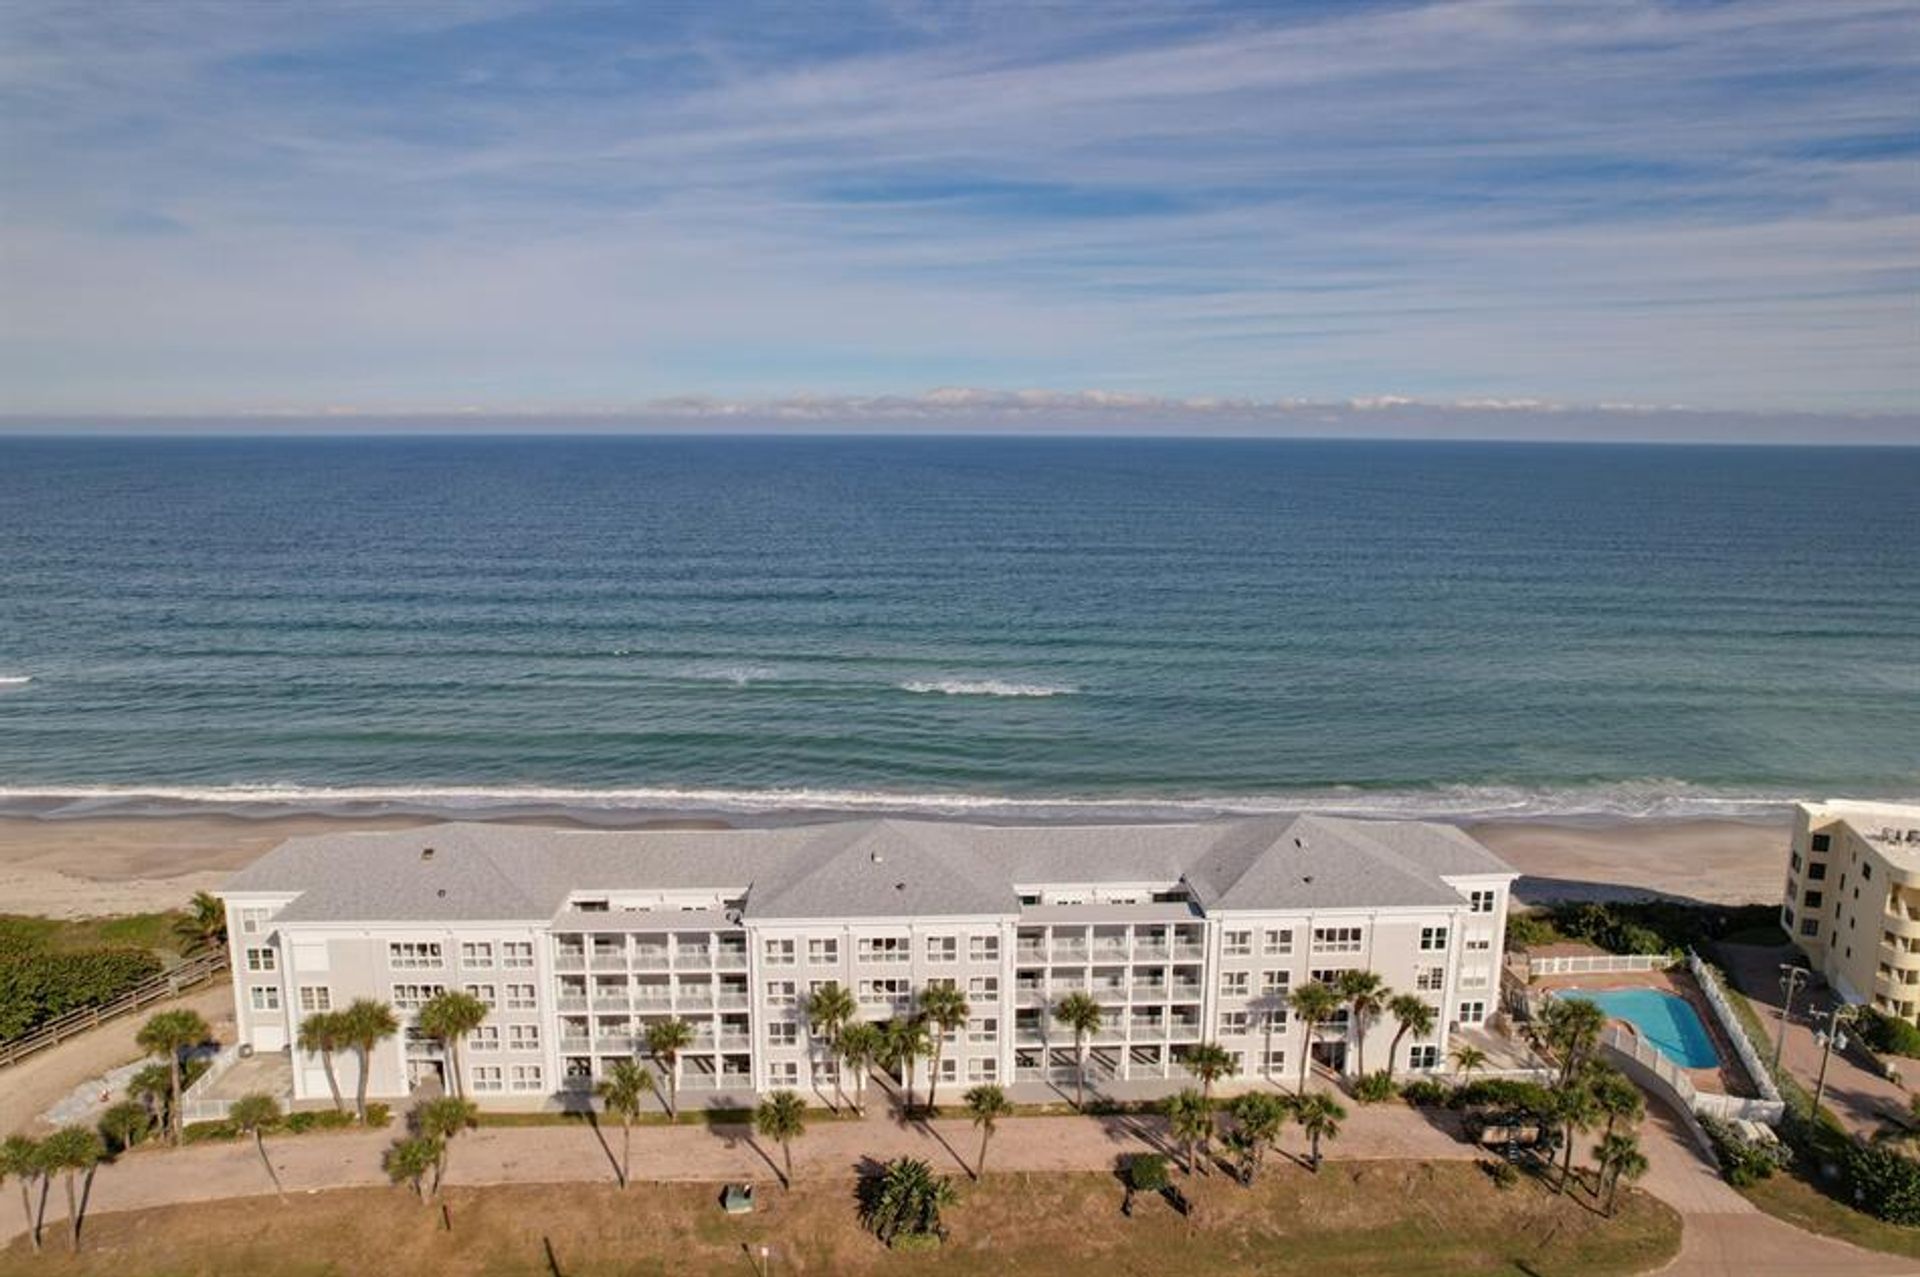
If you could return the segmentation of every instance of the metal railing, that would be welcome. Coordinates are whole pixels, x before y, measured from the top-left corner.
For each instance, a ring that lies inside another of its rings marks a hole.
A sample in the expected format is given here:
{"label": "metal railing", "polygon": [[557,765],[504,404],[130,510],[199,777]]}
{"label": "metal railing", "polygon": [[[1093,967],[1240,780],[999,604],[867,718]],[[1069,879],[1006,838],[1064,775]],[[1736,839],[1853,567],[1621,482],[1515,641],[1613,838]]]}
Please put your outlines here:
{"label": "metal railing", "polygon": [[1676,965],[1676,959],[1666,954],[1635,954],[1629,955],[1606,954],[1530,957],[1528,965],[1528,976],[1602,974],[1656,970]]}
{"label": "metal railing", "polygon": [[174,997],[212,981],[227,971],[227,953],[223,950],[191,959],[170,970],[151,977],[116,998],[92,1007],[79,1009],[56,1018],[19,1037],[0,1043],[0,1068],[8,1066],[112,1020]]}

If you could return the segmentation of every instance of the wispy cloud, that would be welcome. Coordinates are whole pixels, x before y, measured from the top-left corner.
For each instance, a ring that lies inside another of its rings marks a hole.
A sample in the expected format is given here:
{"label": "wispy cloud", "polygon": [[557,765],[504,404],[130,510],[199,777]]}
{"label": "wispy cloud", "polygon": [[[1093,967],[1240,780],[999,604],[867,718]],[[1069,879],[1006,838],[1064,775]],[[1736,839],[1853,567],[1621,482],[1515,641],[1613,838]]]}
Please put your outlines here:
{"label": "wispy cloud", "polygon": [[[924,385],[1100,385],[1156,403],[1342,403],[1391,391],[1446,405],[1471,400],[1682,403],[1747,412],[1911,413],[1919,403],[1920,25],[1907,2],[1609,3],[1166,7],[522,8],[511,5],[9,5],[0,42],[0,383],[14,412],[227,411],[271,406],[427,410],[479,404],[641,406],[696,391],[726,402],[925,403]],[[1078,412],[1073,395],[1038,411]]]}

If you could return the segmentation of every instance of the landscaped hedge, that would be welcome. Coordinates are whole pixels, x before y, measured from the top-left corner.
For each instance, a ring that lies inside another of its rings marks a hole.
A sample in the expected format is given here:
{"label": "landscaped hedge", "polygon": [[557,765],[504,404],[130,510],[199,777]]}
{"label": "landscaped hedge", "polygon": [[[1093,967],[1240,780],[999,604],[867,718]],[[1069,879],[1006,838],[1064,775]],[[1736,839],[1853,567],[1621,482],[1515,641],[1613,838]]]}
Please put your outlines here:
{"label": "landscaped hedge", "polygon": [[20,1036],[48,1021],[69,1012],[110,1001],[162,971],[161,960],[149,951],[130,948],[104,948],[74,952],[47,952],[33,936],[11,928],[0,928],[0,1039]]}
{"label": "landscaped hedge", "polygon": [[1920,1162],[1880,1144],[1852,1147],[1847,1162],[1848,1180],[1861,1209],[1888,1222],[1908,1226],[1920,1226]]}
{"label": "landscaped hedge", "polygon": [[1725,937],[1757,934],[1776,927],[1777,906],[1705,906],[1660,901],[1564,904],[1509,918],[1508,944],[1521,949],[1541,946],[1559,939],[1583,940],[1612,953],[1680,953],[1690,948],[1698,949]]}
{"label": "landscaped hedge", "polygon": [[1882,1055],[1896,1055],[1912,1058],[1920,1058],[1920,1029],[1904,1018],[1888,1015],[1871,1008],[1862,1008],[1863,1012],[1855,1022],[1857,1030],[1872,1049]]}

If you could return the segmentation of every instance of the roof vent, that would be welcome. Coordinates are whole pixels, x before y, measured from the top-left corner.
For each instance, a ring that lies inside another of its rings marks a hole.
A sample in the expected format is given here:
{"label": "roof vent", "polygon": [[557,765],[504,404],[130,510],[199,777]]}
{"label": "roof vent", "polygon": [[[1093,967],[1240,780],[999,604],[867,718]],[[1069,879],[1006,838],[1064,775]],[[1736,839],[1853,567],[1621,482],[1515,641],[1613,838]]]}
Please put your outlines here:
{"label": "roof vent", "polygon": [[1304,839],[1297,836],[1294,840],[1296,848],[1304,849],[1306,847],[1306,843]]}
{"label": "roof vent", "polygon": [[884,857],[878,849],[870,851],[869,855],[871,863],[876,864],[883,863]]}
{"label": "roof vent", "polygon": [[1310,884],[1314,881],[1313,875],[1304,875],[1302,879],[1303,883]]}
{"label": "roof vent", "polygon": [[424,862],[428,862],[432,861],[435,855],[435,849],[431,847],[422,848],[420,859]]}
{"label": "roof vent", "polygon": [[904,881],[896,882],[895,887],[896,891],[905,892],[907,885]]}
{"label": "roof vent", "polygon": [[437,897],[441,898],[445,898],[447,894],[446,888],[439,888],[436,893]]}

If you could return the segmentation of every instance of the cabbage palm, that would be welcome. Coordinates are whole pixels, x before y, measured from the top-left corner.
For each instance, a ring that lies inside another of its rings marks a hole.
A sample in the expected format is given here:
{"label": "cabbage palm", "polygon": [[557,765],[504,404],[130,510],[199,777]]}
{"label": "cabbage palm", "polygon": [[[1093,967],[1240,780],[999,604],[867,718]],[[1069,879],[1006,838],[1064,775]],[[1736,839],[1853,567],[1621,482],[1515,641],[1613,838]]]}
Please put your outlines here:
{"label": "cabbage palm", "polygon": [[693,1027],[684,1019],[673,1018],[649,1024],[644,1035],[648,1052],[657,1062],[667,1081],[669,1117],[676,1122],[678,1116],[677,1093],[679,1078],[679,1054],[692,1044],[694,1037]]}
{"label": "cabbage palm", "polygon": [[1535,1031],[1539,1040],[1556,1058],[1560,1066],[1559,1081],[1563,1087],[1568,1084],[1581,1064],[1597,1044],[1605,1028],[1606,1016],[1598,1004],[1582,998],[1556,997],[1547,1000],[1535,1022]]}
{"label": "cabbage palm", "polygon": [[1084,1099],[1086,1075],[1087,1041],[1089,1036],[1099,1031],[1103,1023],[1103,1014],[1097,1002],[1084,992],[1073,992],[1062,998],[1054,1007],[1054,1019],[1074,1034],[1077,1067],[1076,1074],[1076,1109],[1084,1110]]}
{"label": "cabbage palm", "polygon": [[111,1154],[134,1147],[152,1130],[154,1123],[152,1112],[144,1102],[129,1099],[113,1104],[103,1113],[96,1126],[107,1143]]}
{"label": "cabbage palm", "polygon": [[1599,1166],[1601,1181],[1606,1187],[1605,1213],[1610,1217],[1614,1214],[1618,1189],[1622,1180],[1636,1181],[1649,1171],[1649,1161],[1641,1151],[1636,1137],[1631,1134],[1609,1132],[1592,1151]]}
{"label": "cabbage palm", "polygon": [[1242,1179],[1250,1187],[1258,1170],[1263,1166],[1265,1151],[1278,1137],[1292,1111],[1289,1102],[1281,1096],[1267,1091],[1251,1091],[1236,1097],[1228,1107],[1236,1123],[1235,1133],[1248,1156]]}
{"label": "cabbage palm", "polygon": [[1559,1087],[1553,1094],[1553,1119],[1561,1128],[1565,1148],[1561,1176],[1556,1188],[1556,1194],[1564,1194],[1570,1186],[1576,1133],[1590,1129],[1600,1122],[1602,1112],[1591,1088],[1582,1080]]}
{"label": "cabbage palm", "polygon": [[201,890],[195,893],[184,915],[175,921],[172,929],[183,955],[190,956],[219,950],[227,944],[227,927],[224,903],[209,893]]}
{"label": "cabbage palm", "polygon": [[435,1141],[419,1136],[410,1136],[397,1141],[388,1148],[383,1157],[383,1168],[394,1185],[406,1183],[418,1198],[425,1199],[423,1184],[426,1176],[439,1165],[440,1151]]}
{"label": "cabbage palm", "polygon": [[1310,981],[1293,990],[1289,997],[1289,1005],[1303,1025],[1303,1046],[1297,1092],[1304,1096],[1312,1052],[1320,1026],[1330,1019],[1341,1005],[1341,997],[1331,986],[1319,981]]}
{"label": "cabbage palm", "polygon": [[477,1124],[478,1109],[472,1102],[456,1097],[441,1097],[416,1106],[411,1116],[414,1133],[435,1146],[434,1173],[431,1196],[438,1195],[446,1174],[452,1142],[461,1133]]}
{"label": "cabbage palm", "polygon": [[888,1021],[882,1028],[881,1059],[900,1070],[905,1093],[905,1112],[910,1115],[914,1108],[914,1071],[916,1063],[932,1051],[933,1043],[925,1022],[917,1016],[901,1016]]}
{"label": "cabbage palm", "polygon": [[792,1090],[774,1090],[757,1106],[754,1119],[756,1131],[764,1138],[776,1141],[782,1149],[783,1159],[782,1188],[790,1192],[792,1181],[791,1142],[805,1133],[805,1105],[800,1096]]}
{"label": "cabbage palm", "polygon": [[37,1254],[41,1249],[41,1230],[39,1217],[33,1208],[32,1191],[36,1184],[41,1190],[41,1202],[44,1209],[46,1172],[40,1157],[40,1146],[27,1136],[17,1134],[8,1137],[0,1145],[0,1181],[11,1175],[19,1186],[22,1205],[22,1219],[27,1228],[32,1250]]}
{"label": "cabbage palm", "polygon": [[1404,1038],[1410,1033],[1417,1037],[1425,1037],[1432,1033],[1437,1023],[1437,1011],[1431,1004],[1413,994],[1403,993],[1392,997],[1386,1008],[1397,1022],[1396,1032],[1390,1044],[1387,1071],[1391,1076],[1399,1058],[1399,1049]]}
{"label": "cabbage palm", "polygon": [[845,1106],[845,1099],[839,1047],[841,1034],[857,1015],[858,1007],[852,993],[836,981],[828,981],[810,993],[804,1007],[810,1034],[826,1047],[835,1064],[836,1109]]}
{"label": "cabbage palm", "polygon": [[282,1112],[279,1102],[271,1095],[264,1093],[251,1093],[234,1100],[230,1107],[227,1120],[236,1131],[253,1136],[257,1152],[278,1197],[283,1204],[287,1201],[281,1182],[264,1148],[264,1132],[281,1122]]}
{"label": "cabbage palm", "polygon": [[1340,973],[1336,991],[1349,1010],[1351,1027],[1355,1045],[1355,1072],[1365,1076],[1364,1049],[1367,1028],[1390,1003],[1393,994],[1378,974],[1369,970],[1348,970]]}
{"label": "cabbage palm", "polygon": [[79,1244],[81,1209],[75,1185],[75,1175],[91,1172],[105,1156],[105,1150],[98,1133],[86,1127],[70,1126],[56,1131],[40,1143],[37,1157],[43,1174],[50,1176],[58,1172],[63,1178],[67,1206],[70,1250],[77,1252]]}
{"label": "cabbage palm", "polygon": [[1339,1133],[1339,1123],[1347,1116],[1346,1111],[1333,1097],[1322,1092],[1299,1096],[1294,1103],[1295,1118],[1310,1139],[1310,1162],[1312,1171],[1317,1174],[1322,1160],[1322,1141],[1336,1139]]}
{"label": "cabbage palm", "polygon": [[1211,1135],[1213,1128],[1213,1115],[1211,1103],[1198,1091],[1188,1086],[1166,1100],[1164,1107],[1169,1123],[1169,1134],[1185,1147],[1185,1173],[1191,1177],[1197,1166],[1196,1149],[1200,1142]]}
{"label": "cabbage palm", "polygon": [[1603,1063],[1597,1063],[1589,1080],[1589,1084],[1600,1113],[1605,1117],[1605,1136],[1612,1137],[1616,1132],[1616,1126],[1623,1121],[1631,1125],[1639,1121],[1645,1110],[1644,1098],[1639,1088],[1618,1069]]}
{"label": "cabbage palm", "polygon": [[613,1062],[596,1090],[606,1111],[619,1117],[622,1128],[622,1152],[618,1175],[619,1187],[624,1190],[630,1184],[630,1151],[632,1123],[641,1113],[645,1096],[657,1091],[656,1075],[629,1059],[620,1059]]}
{"label": "cabbage palm", "polygon": [[867,1177],[859,1186],[862,1222],[889,1248],[901,1237],[941,1237],[945,1232],[940,1212],[955,1201],[955,1193],[949,1180],[935,1175],[926,1160],[902,1157],[886,1164],[879,1175]]}
{"label": "cabbage palm", "polygon": [[995,1131],[997,1121],[1012,1114],[1013,1108],[1000,1085],[988,1083],[974,1086],[965,1093],[963,1098],[974,1124],[981,1132],[981,1142],[976,1169],[972,1177],[977,1181],[984,1173],[989,1140]]}
{"label": "cabbage palm", "polygon": [[178,1146],[182,1138],[182,1054],[208,1040],[211,1032],[207,1023],[197,1012],[182,1008],[157,1013],[146,1021],[136,1035],[136,1043],[149,1054],[162,1056],[169,1068],[169,1125],[172,1142]]}
{"label": "cabbage palm", "polygon": [[336,1112],[344,1111],[344,1102],[337,1079],[334,1054],[346,1046],[344,1017],[342,1013],[322,1011],[307,1015],[300,1023],[297,1044],[299,1050],[307,1054],[319,1055]]}
{"label": "cabbage palm", "polygon": [[1488,1054],[1483,1050],[1470,1044],[1463,1043],[1455,1047],[1451,1053],[1451,1059],[1456,1068],[1469,1083],[1473,1072],[1486,1066],[1489,1061]]}
{"label": "cabbage palm", "polygon": [[463,1075],[460,1052],[460,1043],[481,1026],[489,1014],[486,1004],[473,995],[457,991],[444,991],[427,1000],[418,1012],[418,1025],[422,1033],[441,1042],[448,1051],[453,1095],[457,1098],[464,1098]]}
{"label": "cabbage palm", "polygon": [[884,1052],[884,1037],[879,1027],[871,1022],[857,1021],[843,1027],[838,1034],[837,1051],[841,1064],[853,1073],[855,1085],[855,1110],[864,1113],[864,1094],[868,1073]]}
{"label": "cabbage palm", "polygon": [[920,1015],[929,1027],[932,1044],[929,1083],[928,1106],[930,1111],[937,1107],[937,1091],[944,1041],[948,1035],[956,1033],[967,1025],[971,1012],[967,997],[954,983],[932,983],[920,993]]}
{"label": "cabbage palm", "polygon": [[356,1110],[358,1119],[363,1125],[367,1118],[367,1097],[372,1052],[380,1043],[399,1032],[399,1023],[388,1003],[370,999],[357,999],[340,1015],[340,1041],[355,1051],[358,1064],[358,1075],[356,1081]]}

